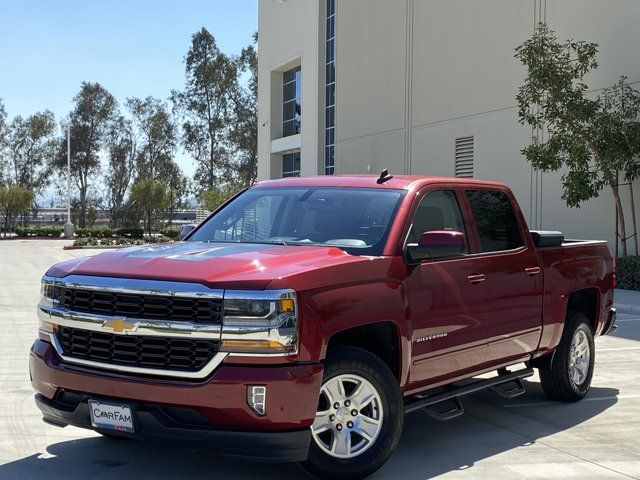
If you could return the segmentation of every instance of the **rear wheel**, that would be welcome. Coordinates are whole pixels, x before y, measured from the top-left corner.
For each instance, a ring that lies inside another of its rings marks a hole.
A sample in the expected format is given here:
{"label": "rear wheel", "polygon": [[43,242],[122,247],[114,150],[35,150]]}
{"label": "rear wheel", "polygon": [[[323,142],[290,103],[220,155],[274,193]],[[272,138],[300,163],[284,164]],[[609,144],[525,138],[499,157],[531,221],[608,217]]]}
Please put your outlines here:
{"label": "rear wheel", "polygon": [[402,395],[395,378],[385,363],[374,355],[362,349],[349,347],[338,350],[327,359],[316,417],[312,427],[312,438],[308,459],[301,465],[310,473],[321,478],[363,478],[374,472],[384,464],[396,448],[402,430],[404,415]]}
{"label": "rear wheel", "polygon": [[561,341],[550,364],[539,369],[542,387],[548,398],[559,401],[572,402],[582,399],[587,393],[590,387],[594,367],[595,353],[593,334],[588,319],[583,313],[574,311],[568,314]]}

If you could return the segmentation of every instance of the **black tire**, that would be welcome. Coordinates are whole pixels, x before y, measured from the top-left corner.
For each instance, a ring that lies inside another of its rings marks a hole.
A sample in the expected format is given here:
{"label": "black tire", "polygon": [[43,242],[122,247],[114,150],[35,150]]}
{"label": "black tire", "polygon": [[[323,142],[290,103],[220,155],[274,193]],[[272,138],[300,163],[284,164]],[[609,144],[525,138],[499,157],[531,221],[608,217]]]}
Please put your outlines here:
{"label": "black tire", "polygon": [[[595,352],[593,334],[587,317],[582,312],[570,311],[567,316],[561,340],[549,365],[539,369],[542,388],[549,399],[557,401],[570,402],[578,401],[585,397],[590,387],[593,374],[595,359]],[[586,336],[590,353],[586,378],[579,385],[575,382],[570,373],[570,365],[572,342],[574,337],[578,331],[582,331]]]}
{"label": "black tire", "polygon": [[353,479],[364,478],[379,469],[388,459],[396,448],[401,435],[404,421],[404,407],[402,394],[396,379],[386,364],[376,356],[365,350],[353,347],[344,347],[330,353],[327,359],[324,372],[323,385],[336,376],[348,374],[357,375],[365,379],[375,387],[381,399],[383,416],[379,433],[369,448],[357,456],[348,459],[336,458],[320,448],[312,437],[308,458],[300,465],[310,474],[323,479]]}

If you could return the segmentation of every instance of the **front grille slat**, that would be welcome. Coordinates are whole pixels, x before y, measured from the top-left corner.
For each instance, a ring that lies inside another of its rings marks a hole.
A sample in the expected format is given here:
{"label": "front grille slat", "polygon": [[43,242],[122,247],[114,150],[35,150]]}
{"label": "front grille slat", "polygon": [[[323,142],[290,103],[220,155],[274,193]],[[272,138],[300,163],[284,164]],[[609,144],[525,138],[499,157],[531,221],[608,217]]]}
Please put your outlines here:
{"label": "front grille slat", "polygon": [[93,331],[63,326],[59,326],[58,337],[62,346],[64,354],[74,358],[103,362],[108,362],[109,364],[151,368],[159,368],[183,371],[197,371],[203,368],[213,357],[218,351],[219,343],[215,340],[168,338],[120,335]]}
{"label": "front grille slat", "polygon": [[197,323],[216,324],[222,324],[222,299],[201,297],[194,298],[157,295],[131,294],[127,293],[96,291],[79,288],[68,288],[64,287],[60,305],[72,311],[99,314],[130,316],[145,319],[152,319],[193,321]]}

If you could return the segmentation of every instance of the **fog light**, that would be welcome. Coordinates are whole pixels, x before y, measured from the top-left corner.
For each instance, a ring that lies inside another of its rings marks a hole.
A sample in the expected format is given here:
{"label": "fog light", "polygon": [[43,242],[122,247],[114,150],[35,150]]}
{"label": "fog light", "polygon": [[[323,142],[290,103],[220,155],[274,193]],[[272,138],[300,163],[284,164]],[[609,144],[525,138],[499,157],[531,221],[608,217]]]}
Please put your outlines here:
{"label": "fog light", "polygon": [[259,416],[265,416],[266,392],[266,386],[247,386],[247,402],[251,409]]}

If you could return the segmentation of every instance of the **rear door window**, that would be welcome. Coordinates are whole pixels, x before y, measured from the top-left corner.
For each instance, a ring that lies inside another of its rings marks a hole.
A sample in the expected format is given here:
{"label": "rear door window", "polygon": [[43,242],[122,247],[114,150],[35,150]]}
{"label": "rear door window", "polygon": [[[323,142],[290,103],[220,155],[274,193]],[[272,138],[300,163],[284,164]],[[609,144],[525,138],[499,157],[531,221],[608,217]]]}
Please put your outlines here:
{"label": "rear door window", "polygon": [[504,192],[487,190],[468,190],[466,192],[475,220],[483,251],[492,252],[515,249],[524,245],[518,222],[510,199]]}

